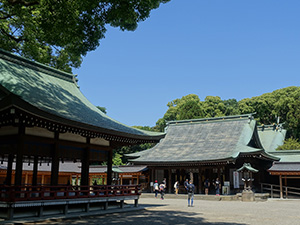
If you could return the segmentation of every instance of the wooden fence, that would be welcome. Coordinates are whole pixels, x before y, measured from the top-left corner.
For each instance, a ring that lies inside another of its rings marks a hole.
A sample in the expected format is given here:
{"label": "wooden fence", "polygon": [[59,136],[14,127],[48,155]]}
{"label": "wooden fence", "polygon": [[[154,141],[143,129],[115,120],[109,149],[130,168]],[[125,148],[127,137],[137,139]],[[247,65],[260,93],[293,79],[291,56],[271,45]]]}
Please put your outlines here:
{"label": "wooden fence", "polygon": [[140,195],[140,185],[107,185],[85,186],[73,186],[69,185],[57,186],[10,186],[0,185],[0,201],[9,202],[27,201],[46,200],[66,199],[87,198],[112,197],[119,196],[123,196]]}
{"label": "wooden fence", "polygon": [[[261,191],[264,192],[268,192],[270,193],[270,197],[272,198],[276,197],[280,197],[280,185],[270,184],[265,183],[261,183]],[[287,198],[300,197],[300,188],[286,186],[282,186],[282,196],[283,198]]]}

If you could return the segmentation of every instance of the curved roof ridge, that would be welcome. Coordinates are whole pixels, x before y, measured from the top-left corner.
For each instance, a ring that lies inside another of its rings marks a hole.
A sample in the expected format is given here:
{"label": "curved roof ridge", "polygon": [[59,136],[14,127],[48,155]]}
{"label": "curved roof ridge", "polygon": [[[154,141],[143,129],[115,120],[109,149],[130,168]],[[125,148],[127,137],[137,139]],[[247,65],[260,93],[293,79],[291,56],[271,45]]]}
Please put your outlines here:
{"label": "curved roof ridge", "polygon": [[251,118],[254,113],[252,113],[250,114],[235,115],[231,116],[216,117],[204,118],[195,119],[181,120],[175,120],[169,121],[168,120],[167,125],[174,124],[190,123],[205,122],[210,122],[212,121],[217,122],[226,120],[239,119],[248,119],[250,116]]}

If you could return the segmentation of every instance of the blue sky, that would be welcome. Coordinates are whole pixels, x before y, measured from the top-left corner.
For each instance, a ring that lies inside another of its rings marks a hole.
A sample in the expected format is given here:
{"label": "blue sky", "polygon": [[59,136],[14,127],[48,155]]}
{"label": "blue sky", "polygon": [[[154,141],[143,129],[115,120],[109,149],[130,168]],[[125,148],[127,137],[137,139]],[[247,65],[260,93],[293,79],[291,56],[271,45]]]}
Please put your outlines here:
{"label": "blue sky", "polygon": [[190,94],[197,94],[202,101],[207,96],[218,96],[224,100],[232,98],[239,100],[256,96],[282,88],[290,86],[299,86],[300,58],[300,0],[295,0],[170,0],[172,1],[151,12],[151,16],[145,21],[140,23],[136,31],[132,32],[127,31],[123,32],[116,28],[108,28],[105,39],[101,40],[98,49],[87,54],[80,68],[72,72],[78,75],[80,88],[84,95],[96,106],[102,106],[107,108],[107,115],[127,125],[154,126],[158,119],[162,118],[167,109],[167,103],[175,99]]}

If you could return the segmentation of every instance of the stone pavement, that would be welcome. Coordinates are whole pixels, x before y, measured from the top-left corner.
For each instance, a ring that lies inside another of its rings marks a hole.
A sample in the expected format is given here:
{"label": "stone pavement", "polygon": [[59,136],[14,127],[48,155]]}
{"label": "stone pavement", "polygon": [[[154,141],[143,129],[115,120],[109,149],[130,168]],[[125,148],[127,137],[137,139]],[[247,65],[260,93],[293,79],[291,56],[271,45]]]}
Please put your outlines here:
{"label": "stone pavement", "polygon": [[77,217],[66,219],[57,219],[53,220],[49,219],[42,222],[23,223],[26,224],[71,224],[81,225],[86,224],[92,225],[101,224],[106,225],[110,224],[127,225],[147,225],[160,224],[164,225],[183,224],[194,225],[198,224],[209,225],[243,225],[247,224],[260,225],[290,225],[296,225],[300,224],[300,200],[291,200],[269,199],[263,202],[220,201],[202,200],[194,200],[195,207],[187,207],[187,199],[185,195],[176,196],[167,195],[164,200],[154,198],[153,195],[144,195],[139,201],[139,206],[141,210],[93,216]]}

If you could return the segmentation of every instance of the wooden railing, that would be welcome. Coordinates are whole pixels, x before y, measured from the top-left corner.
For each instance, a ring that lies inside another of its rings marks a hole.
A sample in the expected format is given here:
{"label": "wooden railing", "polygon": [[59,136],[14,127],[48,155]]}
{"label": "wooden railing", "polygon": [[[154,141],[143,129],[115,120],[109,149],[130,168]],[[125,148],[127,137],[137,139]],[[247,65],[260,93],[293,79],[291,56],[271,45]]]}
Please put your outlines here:
{"label": "wooden railing", "polygon": [[67,185],[59,186],[10,186],[0,185],[0,201],[9,202],[25,201],[46,200],[65,199],[88,198],[112,197],[117,196],[121,196],[140,195],[140,185],[108,185],[86,186],[65,186]]}
{"label": "wooden railing", "polygon": [[[266,191],[270,193],[270,197],[273,198],[274,196],[279,197],[280,197],[280,185],[270,184],[265,183],[261,183],[261,190],[262,192]],[[283,196],[284,198],[288,198],[290,195],[290,197],[295,196],[300,197],[300,188],[291,187],[287,186],[283,186],[282,188]]]}

